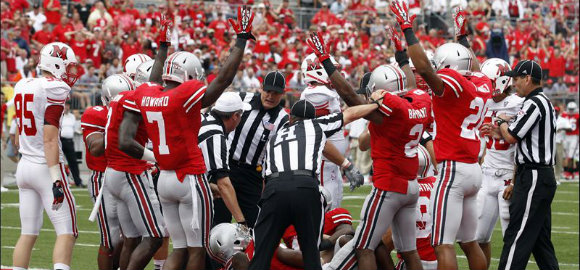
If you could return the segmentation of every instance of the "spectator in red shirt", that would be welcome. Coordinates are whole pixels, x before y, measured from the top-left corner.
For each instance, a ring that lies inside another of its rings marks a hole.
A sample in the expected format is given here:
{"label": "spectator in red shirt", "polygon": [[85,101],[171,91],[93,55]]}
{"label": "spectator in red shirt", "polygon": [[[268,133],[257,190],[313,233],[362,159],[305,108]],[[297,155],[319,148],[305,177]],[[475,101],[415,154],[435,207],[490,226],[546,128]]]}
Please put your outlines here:
{"label": "spectator in red shirt", "polygon": [[69,19],[67,16],[63,15],[60,20],[60,24],[56,25],[53,30],[54,41],[58,41],[62,42],[67,43],[69,39],[66,35],[67,33],[74,32],[74,28],[71,23],[70,25]]}
{"label": "spectator in red shirt", "polygon": [[221,11],[217,11],[217,19],[214,20],[207,26],[215,31],[214,35],[218,40],[223,41],[224,39],[224,34],[228,29],[228,25],[225,19],[224,19]]}
{"label": "spectator in red shirt", "polygon": [[61,11],[61,5],[59,0],[44,0],[44,4],[43,7],[45,11],[45,15],[47,18],[47,23],[53,25],[53,26],[58,24],[61,20],[60,9]]}
{"label": "spectator in red shirt", "polygon": [[283,0],[281,4],[277,10],[276,9],[276,13],[280,15],[284,15],[284,19],[283,21],[289,28],[293,28],[295,22],[294,13],[289,7],[289,1],[287,0]]}
{"label": "spectator in red shirt", "polygon": [[130,56],[137,53],[141,53],[141,45],[136,41],[134,36],[131,33],[121,44],[121,48],[123,53],[122,58],[122,62],[120,63],[125,63],[125,60]]}
{"label": "spectator in red shirt", "polygon": [[44,45],[50,43],[54,38],[54,37],[51,31],[49,31],[49,26],[47,23],[43,23],[42,26],[42,30],[35,32],[32,37],[32,43],[38,47],[40,48]]}
{"label": "spectator in red shirt", "polygon": [[311,23],[315,25],[325,22],[329,25],[330,25],[334,24],[336,20],[336,16],[329,10],[328,5],[325,1],[324,3],[323,1],[321,9],[317,12],[311,20]]}
{"label": "spectator in red shirt", "polygon": [[556,81],[558,77],[563,77],[565,72],[565,64],[566,60],[564,56],[561,52],[560,48],[556,47],[553,53],[550,58],[549,71],[549,76],[555,81]]}
{"label": "spectator in red shirt", "polygon": [[80,60],[81,63],[84,63],[87,58],[88,54],[87,53],[87,47],[88,43],[83,33],[79,32],[77,32],[74,36],[74,40],[72,40],[69,44],[69,45],[73,50],[75,54]]}

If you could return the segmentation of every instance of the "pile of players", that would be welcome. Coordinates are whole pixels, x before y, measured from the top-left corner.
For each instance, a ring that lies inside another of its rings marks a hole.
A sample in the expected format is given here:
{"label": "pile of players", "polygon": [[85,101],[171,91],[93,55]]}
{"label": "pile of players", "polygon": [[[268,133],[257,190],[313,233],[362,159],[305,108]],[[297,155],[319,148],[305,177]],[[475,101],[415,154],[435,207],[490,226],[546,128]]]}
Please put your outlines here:
{"label": "pile of players", "polygon": [[[373,187],[361,210],[361,222],[354,231],[350,214],[343,208],[327,208],[321,234],[321,264],[325,269],[457,269],[454,242],[459,242],[467,257],[471,269],[487,269],[491,258],[490,238],[499,215],[503,232],[509,221],[508,206],[512,188],[514,146],[490,137],[481,139],[478,130],[481,125],[502,114],[513,116],[519,112],[523,100],[512,92],[511,78],[505,75],[511,65],[500,59],[489,59],[480,66],[468,42],[466,14],[458,8],[454,13],[456,42],[442,45],[431,56],[423,50],[412,29],[414,16],[409,17],[407,4],[393,0],[391,9],[406,40],[406,49],[399,33],[391,27],[391,39],[396,51],[394,64],[381,65],[364,77],[359,92],[346,82],[323,40],[317,33],[312,33],[308,42],[314,53],[303,62],[303,75],[314,74],[310,83],[335,93],[332,102],[339,102],[339,96],[349,107],[375,101],[380,108],[368,116],[369,128],[359,139],[360,147],[371,151],[373,162]],[[160,48],[154,60],[140,55],[130,56],[125,64],[125,73],[108,77],[102,84],[103,106],[90,107],[82,116],[83,137],[87,148],[87,165],[93,172],[89,189],[94,200],[101,236],[98,264],[100,269],[144,269],[168,236],[172,239],[173,251],[165,262],[164,269],[205,269],[205,253],[227,269],[247,269],[254,253],[251,230],[243,224],[219,224],[210,231],[213,213],[213,194],[220,194],[207,180],[206,169],[211,162],[197,145],[203,117],[201,111],[223,98],[235,107],[230,116],[244,111],[241,99],[236,95],[222,95],[223,91],[230,85],[240,64],[247,41],[254,38],[251,29],[253,15],[249,8],[239,8],[237,21],[229,20],[238,37],[216,79],[208,85],[203,84],[204,73],[199,60],[189,52],[177,52],[167,56],[172,22],[163,18]],[[14,252],[14,269],[27,269],[34,242],[42,224],[42,208],[46,209],[57,233],[54,261],[56,269],[69,269],[74,244],[77,234],[74,198],[68,187],[57,140],[60,117],[66,98],[79,75],[72,49],[64,43],[50,43],[41,50],[39,67],[43,72],[43,78],[22,80],[16,86],[16,103],[22,160],[19,164],[17,179],[20,190],[22,233]],[[283,241],[274,253],[270,269],[301,269],[304,264],[300,251],[300,236],[290,227],[280,237]],[[321,187],[321,193],[328,206],[341,195]],[[395,265],[389,254],[395,248],[401,260]],[[37,175],[45,175],[53,181],[38,183]]]}

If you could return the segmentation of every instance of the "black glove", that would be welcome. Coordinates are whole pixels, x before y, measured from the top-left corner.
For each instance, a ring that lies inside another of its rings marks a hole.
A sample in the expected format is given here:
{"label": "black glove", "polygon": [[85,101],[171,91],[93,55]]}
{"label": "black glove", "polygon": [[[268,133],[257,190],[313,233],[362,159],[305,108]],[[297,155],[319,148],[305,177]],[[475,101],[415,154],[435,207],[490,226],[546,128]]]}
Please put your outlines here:
{"label": "black glove", "polygon": [[351,164],[344,170],[346,178],[349,180],[350,186],[350,191],[352,191],[356,188],[360,186],[364,183],[364,177],[359,171],[353,164]]}
{"label": "black glove", "polygon": [[53,183],[53,188],[52,186],[53,195],[54,199],[52,205],[52,210],[56,211],[59,209],[63,202],[64,198],[63,185],[62,180],[58,180],[54,182]]}

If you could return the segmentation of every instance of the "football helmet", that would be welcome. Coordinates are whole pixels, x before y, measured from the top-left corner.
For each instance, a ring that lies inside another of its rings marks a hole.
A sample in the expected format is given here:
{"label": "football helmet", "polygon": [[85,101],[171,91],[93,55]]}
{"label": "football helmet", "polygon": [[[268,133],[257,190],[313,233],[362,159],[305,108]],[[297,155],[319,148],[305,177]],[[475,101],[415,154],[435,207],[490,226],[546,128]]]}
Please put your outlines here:
{"label": "football helmet", "polygon": [[568,112],[573,113],[577,112],[578,111],[578,107],[576,103],[572,101],[568,103],[567,104],[566,108]]}
{"label": "football helmet", "polygon": [[385,65],[381,65],[374,69],[370,77],[367,87],[367,97],[369,97],[374,91],[382,89],[397,95],[403,95],[407,93],[406,84],[406,76],[402,70],[394,65],[387,64]]}
{"label": "football helmet", "polygon": [[325,212],[327,212],[331,210],[332,200],[332,196],[330,192],[325,188],[324,187],[319,185],[319,190],[322,196],[323,196],[326,203],[325,210]]}
{"label": "football helmet", "polygon": [[194,54],[189,52],[180,51],[172,54],[168,56],[164,64],[162,79],[165,81],[172,81],[180,83],[194,79],[198,80],[202,80],[204,76],[204,71],[200,61]]}
{"label": "football helmet", "polygon": [[428,151],[424,146],[419,144],[417,148],[417,155],[419,163],[417,177],[420,178],[424,178],[428,175],[430,168],[432,165],[431,157]]}
{"label": "football helmet", "polygon": [[134,54],[130,56],[125,60],[123,74],[124,74],[132,79],[135,79],[136,72],[139,65],[150,60],[152,60],[152,58],[145,54]]}
{"label": "football helmet", "polygon": [[144,83],[149,81],[149,79],[154,62],[154,60],[150,60],[143,63],[142,63],[137,67],[134,79],[135,84],[137,87]]}
{"label": "football helmet", "polygon": [[[330,80],[328,75],[325,70],[322,64],[314,53],[312,53],[306,57],[303,61],[301,65],[301,69],[303,77],[303,81],[306,83],[311,83],[330,84]],[[335,66],[339,67],[339,63],[330,55],[330,60]]]}
{"label": "football helmet", "polygon": [[511,71],[511,67],[507,62],[502,59],[496,58],[490,58],[483,63],[481,67],[481,72],[487,76],[492,82],[494,86],[493,94],[491,95],[496,96],[504,92],[510,86],[512,82],[512,78],[504,74],[508,71]]}
{"label": "football helmet", "polygon": [[115,74],[108,77],[103,81],[101,91],[101,98],[104,106],[109,106],[110,101],[117,95],[122,92],[127,91],[132,91],[136,89],[135,84],[132,79],[127,76],[123,74]]}
{"label": "football helmet", "polygon": [[83,69],[78,65],[76,57],[71,47],[61,42],[55,42],[44,45],[41,50],[38,65],[39,69],[48,72],[57,78],[61,79],[71,87],[76,81],[83,73]]}
{"label": "football helmet", "polygon": [[467,48],[462,45],[457,43],[449,42],[438,47],[433,58],[435,65],[437,71],[444,68],[450,68],[456,70],[471,70],[472,65],[473,57],[471,53]]}
{"label": "football helmet", "polygon": [[238,251],[244,251],[253,239],[249,232],[244,231],[239,224],[221,223],[211,229],[209,239],[210,256],[215,256],[218,260],[227,261]]}

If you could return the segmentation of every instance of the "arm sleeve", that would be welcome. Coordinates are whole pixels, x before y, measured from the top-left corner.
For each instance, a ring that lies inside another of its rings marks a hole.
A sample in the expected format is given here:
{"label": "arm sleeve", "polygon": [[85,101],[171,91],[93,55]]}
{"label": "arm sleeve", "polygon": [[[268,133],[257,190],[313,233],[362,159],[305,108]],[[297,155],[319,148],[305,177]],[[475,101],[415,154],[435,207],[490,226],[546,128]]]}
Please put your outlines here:
{"label": "arm sleeve", "polygon": [[206,160],[208,160],[208,177],[211,182],[217,183],[217,180],[221,178],[229,176],[229,167],[227,162],[228,152],[226,140],[225,136],[221,134],[217,134],[210,137],[204,142],[205,146],[204,153]]}
{"label": "arm sleeve", "polygon": [[204,97],[206,90],[207,86],[203,85],[202,83],[196,80],[192,80],[185,83],[187,88],[192,89],[192,93],[189,97],[185,102],[183,106],[185,108],[186,112],[188,112]]}
{"label": "arm sleeve", "polygon": [[444,83],[444,91],[441,97],[454,97],[459,98],[462,92],[464,92],[464,87],[470,82],[462,75],[457,71],[450,69],[446,68],[437,72],[437,73]]}
{"label": "arm sleeve", "polygon": [[535,125],[541,117],[541,113],[535,102],[531,99],[524,103],[524,107],[522,109],[518,114],[516,119],[514,123],[509,126],[508,131],[511,135],[518,139],[518,141],[522,139]]}
{"label": "arm sleeve", "polygon": [[137,103],[133,93],[134,93],[134,91],[130,91],[130,92],[125,93],[120,101],[119,101],[122,105],[124,109],[128,110],[133,112],[140,113],[140,109]]}
{"label": "arm sleeve", "polygon": [[[91,107],[84,112],[81,118],[81,126],[83,133],[83,137],[85,140],[91,135],[95,133],[105,133],[106,117],[105,110],[101,107]],[[105,117],[101,117],[102,113]]]}
{"label": "arm sleeve", "polygon": [[388,117],[395,116],[396,116],[397,112],[401,106],[402,99],[398,96],[394,95],[389,92],[389,93],[385,94],[380,107],[379,106],[379,111]]}
{"label": "arm sleeve", "polygon": [[332,114],[317,118],[313,120],[314,122],[318,123],[325,134],[328,137],[332,136],[336,132],[340,131],[343,125],[343,114],[341,113],[335,113],[337,114]]}
{"label": "arm sleeve", "polygon": [[64,107],[64,105],[68,97],[71,90],[64,82],[58,81],[52,81],[48,82],[49,86],[45,87],[46,99],[47,100],[45,108],[55,105]]}
{"label": "arm sleeve", "polygon": [[336,226],[340,225],[341,224],[348,224],[352,225],[352,217],[350,213],[346,209],[342,208],[336,208],[330,211],[329,214],[331,217],[331,219],[335,225]]}

